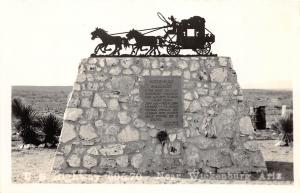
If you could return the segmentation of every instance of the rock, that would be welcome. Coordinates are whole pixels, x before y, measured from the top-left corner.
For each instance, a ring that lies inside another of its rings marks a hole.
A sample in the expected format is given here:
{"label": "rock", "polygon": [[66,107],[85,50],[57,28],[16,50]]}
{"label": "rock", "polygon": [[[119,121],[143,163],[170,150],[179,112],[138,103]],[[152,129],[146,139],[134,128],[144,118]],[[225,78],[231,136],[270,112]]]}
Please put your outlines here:
{"label": "rock", "polygon": [[66,168],[67,167],[64,157],[59,155],[56,155],[54,160],[53,169],[56,170],[61,170]]}
{"label": "rock", "polygon": [[91,91],[83,90],[85,91],[81,91],[81,95],[84,97],[89,97],[93,95],[93,92]]}
{"label": "rock", "polygon": [[201,105],[198,100],[195,100],[190,104],[189,108],[190,112],[192,112],[193,113],[201,110]]}
{"label": "rock", "polygon": [[169,134],[169,138],[170,142],[173,142],[176,138],[176,134]]}
{"label": "rock", "polygon": [[264,171],[267,171],[266,165],[262,154],[260,151],[254,151],[256,152],[251,152],[249,156],[250,158],[250,162],[252,166],[257,167],[262,167],[263,172]]}
{"label": "rock", "polygon": [[189,100],[189,101],[193,100],[193,96],[191,92],[188,92],[184,94],[184,98],[185,100]]}
{"label": "rock", "polygon": [[155,148],[155,155],[162,155],[162,145],[161,144],[157,144]]}
{"label": "rock", "polygon": [[90,102],[89,98],[82,98],[81,103],[81,107],[85,108],[89,108],[91,105],[91,100]]}
{"label": "rock", "polygon": [[128,68],[133,64],[133,60],[129,58],[125,58],[121,60],[121,64],[124,68]]}
{"label": "rock", "polygon": [[183,131],[182,131],[178,133],[177,136],[177,140],[184,142],[186,142],[186,138]]}
{"label": "rock", "polygon": [[141,72],[141,68],[137,66],[133,65],[135,66],[132,66],[131,68],[135,74],[139,74]]}
{"label": "rock", "polygon": [[98,90],[99,85],[100,84],[96,83],[89,82],[87,85],[87,89],[90,90],[94,91]]}
{"label": "rock", "polygon": [[[45,148],[45,144],[41,144],[37,146],[39,147],[37,148]],[[66,147],[65,145],[64,147]]]}
{"label": "rock", "polygon": [[254,130],[251,120],[249,116],[244,116],[246,117],[242,117],[239,122],[239,125],[241,134],[245,135],[249,135],[253,134]]}
{"label": "rock", "polygon": [[97,62],[97,58],[89,58],[88,60],[88,64],[96,64]]}
{"label": "rock", "polygon": [[144,69],[141,74],[143,76],[149,76],[150,75],[150,71],[148,69]]}
{"label": "rock", "polygon": [[139,94],[139,89],[137,88],[132,90],[131,90],[130,94],[135,95],[135,94]]}
{"label": "rock", "polygon": [[199,95],[207,95],[208,93],[208,89],[201,88],[197,88],[196,90]]}
{"label": "rock", "polygon": [[134,74],[133,73],[131,69],[124,69],[123,72],[123,74],[128,75]]}
{"label": "rock", "polygon": [[229,62],[229,58],[221,57],[219,57],[219,65],[225,67],[227,67],[227,65]]}
{"label": "rock", "polygon": [[133,124],[136,128],[141,128],[146,126],[146,123],[140,119],[136,119]]}
{"label": "rock", "polygon": [[141,154],[137,154],[133,156],[131,160],[131,165],[136,168],[139,168],[143,161],[143,155]]}
{"label": "rock", "polygon": [[197,62],[199,61],[191,61],[190,66],[190,70],[191,72],[194,71],[198,70],[200,67],[199,63]]}
{"label": "rock", "polygon": [[184,100],[184,109],[186,112],[189,107],[191,103],[190,101]]}
{"label": "rock", "polygon": [[112,143],[116,142],[116,138],[114,136],[110,135],[102,135],[101,137],[100,135],[101,143]]}
{"label": "rock", "polygon": [[93,146],[87,150],[87,153],[93,155],[99,155],[99,153],[96,147],[94,146]]}
{"label": "rock", "polygon": [[137,141],[139,138],[139,134],[138,130],[137,130],[133,128],[129,125],[124,128],[126,129],[124,129],[118,134],[118,138],[120,142],[122,142]]}
{"label": "rock", "polygon": [[214,58],[209,58],[204,62],[206,62],[205,65],[209,68],[211,68],[215,66],[215,62],[216,63]]}
{"label": "rock", "polygon": [[64,154],[65,155],[69,154],[71,152],[72,148],[72,144],[68,144],[70,145],[66,145],[62,146],[61,150]]}
{"label": "rock", "polygon": [[86,119],[88,120],[97,119],[99,114],[97,109],[95,108],[90,108],[86,110],[85,115]]}
{"label": "rock", "polygon": [[74,83],[73,90],[78,91],[82,90],[81,89],[81,88],[80,84],[76,83]]}
{"label": "rock", "polygon": [[158,69],[155,69],[151,70],[151,75],[153,76],[157,76],[161,75],[161,71]]}
{"label": "rock", "polygon": [[112,99],[110,99],[109,102],[108,106],[109,110],[116,111],[118,111],[120,109],[118,100],[114,98]]}
{"label": "rock", "polygon": [[129,100],[129,96],[120,96],[118,100],[120,104],[121,103],[127,103]]}
{"label": "rock", "polygon": [[183,88],[186,89],[194,89],[195,85],[196,84],[192,81],[184,81]]}
{"label": "rock", "polygon": [[211,81],[221,82],[225,82],[227,78],[227,70],[224,68],[217,68],[213,69],[210,75],[211,79]]}
{"label": "rock", "polygon": [[72,96],[73,97],[69,100],[68,101],[67,107],[70,108],[75,108],[79,107],[80,104],[80,100],[79,99]]}
{"label": "rock", "polygon": [[105,58],[98,58],[98,65],[99,63],[100,67],[104,68],[102,67],[105,67]]}
{"label": "rock", "polygon": [[154,69],[159,68],[159,64],[157,60],[152,60],[152,68]]}
{"label": "rock", "polygon": [[179,60],[177,63],[177,66],[181,69],[183,70],[184,69],[188,67],[188,63],[187,62],[183,60]]}
{"label": "rock", "polygon": [[154,129],[150,129],[149,131],[149,135],[152,137],[156,137],[156,136],[158,132],[158,130]]}
{"label": "rock", "polygon": [[104,125],[104,124],[102,120],[98,120],[95,122],[95,126],[98,128],[102,128]]}
{"label": "rock", "polygon": [[141,131],[140,134],[140,139],[143,140],[148,140],[150,137],[147,132],[143,131]]}
{"label": "rock", "polygon": [[76,108],[67,108],[65,111],[64,116],[64,120],[77,121],[78,118],[81,117],[82,113],[83,113],[82,109]]}
{"label": "rock", "polygon": [[80,157],[76,154],[74,154],[70,156],[67,160],[68,164],[72,167],[79,167],[81,162]]}
{"label": "rock", "polygon": [[134,142],[130,142],[126,144],[125,150],[124,150],[126,154],[134,153],[142,151],[145,146],[145,142],[141,141],[132,141]]}
{"label": "rock", "polygon": [[206,137],[202,136],[197,136],[189,138],[188,137],[187,141],[192,144],[194,145],[200,149],[207,149],[212,146],[212,145],[214,142],[215,141],[211,138]]}
{"label": "rock", "polygon": [[105,102],[97,92],[94,97],[93,103],[93,107],[101,107],[99,108],[103,107],[102,108],[108,107],[107,106]]}
{"label": "rock", "polygon": [[221,150],[209,150],[209,151],[205,153],[205,159],[207,163],[208,166],[218,168],[229,167],[233,165],[229,152],[228,152]]}
{"label": "rock", "polygon": [[172,76],[181,76],[182,75],[182,71],[178,70],[174,70],[173,72],[172,70]]}
{"label": "rock", "polygon": [[185,152],[186,160],[186,165],[190,166],[195,167],[200,160],[200,159],[199,155],[198,150],[195,146],[191,145],[188,145]]}
{"label": "rock", "polygon": [[120,124],[128,124],[131,120],[130,116],[127,115],[127,111],[121,111],[123,112],[119,112],[117,116],[118,116]]}
{"label": "rock", "polygon": [[244,143],[244,148],[250,151],[254,152],[255,151],[259,151],[259,147],[257,143],[258,142],[252,141],[248,141]]}
{"label": "rock", "polygon": [[75,126],[72,124],[65,122],[64,121],[62,131],[60,139],[61,142],[65,143],[75,138],[77,135],[75,131]]}
{"label": "rock", "polygon": [[116,159],[116,161],[119,166],[124,168],[128,166],[129,162],[128,164],[128,155],[123,155],[119,157]]}
{"label": "rock", "polygon": [[189,71],[184,71],[183,76],[185,79],[189,80],[191,77],[191,75]]}
{"label": "rock", "polygon": [[89,169],[97,165],[97,159],[96,159],[93,157],[89,155],[85,155],[83,158],[83,165],[84,167]]}
{"label": "rock", "polygon": [[233,93],[236,97],[238,94],[238,90],[234,90]]}
{"label": "rock", "polygon": [[145,58],[142,59],[144,59],[142,63],[142,66],[145,68],[151,68],[150,60]]}
{"label": "rock", "polygon": [[162,76],[170,76],[171,74],[171,72],[169,71],[163,71]]}
{"label": "rock", "polygon": [[111,121],[115,119],[115,113],[112,111],[104,111],[101,116],[102,119],[103,117],[105,121]]}
{"label": "rock", "polygon": [[81,139],[86,140],[90,140],[97,137],[97,133],[96,135],[94,128],[90,125],[92,124],[87,124],[89,125],[82,125],[80,128],[80,130],[79,135]]}
{"label": "rock", "polygon": [[118,67],[115,67],[111,68],[109,72],[111,75],[115,75],[115,76],[120,74],[121,72],[121,68],[117,66]]}
{"label": "rock", "polygon": [[112,125],[106,128],[105,129],[105,134],[108,135],[115,135],[119,132],[120,128],[118,125]]}
{"label": "rock", "polygon": [[201,97],[199,101],[201,105],[202,106],[207,107],[212,103],[214,99],[210,96],[205,96],[207,97]]}
{"label": "rock", "polygon": [[101,169],[102,168],[115,168],[117,163],[116,164],[116,160],[112,158],[110,158],[102,157],[99,165]]}
{"label": "rock", "polygon": [[122,155],[124,151],[125,145],[121,144],[110,144],[99,148],[99,151],[102,155],[107,156],[118,155]]}
{"label": "rock", "polygon": [[83,73],[79,73],[77,77],[76,82],[79,82],[80,83],[85,81],[86,79],[86,75]]}
{"label": "rock", "polygon": [[114,76],[111,81],[112,83],[112,89],[115,91],[119,91],[121,95],[127,95],[133,88],[135,81],[133,77],[129,76]]}

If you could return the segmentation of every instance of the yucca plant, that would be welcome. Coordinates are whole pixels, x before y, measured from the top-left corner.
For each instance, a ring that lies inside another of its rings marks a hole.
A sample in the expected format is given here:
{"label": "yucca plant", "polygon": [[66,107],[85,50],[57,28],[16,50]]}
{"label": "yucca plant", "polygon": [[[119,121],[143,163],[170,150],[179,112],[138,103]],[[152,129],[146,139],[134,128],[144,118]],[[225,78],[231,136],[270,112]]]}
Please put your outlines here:
{"label": "yucca plant", "polygon": [[280,143],[283,145],[288,145],[292,143],[293,141],[293,114],[292,112],[288,112],[284,117],[282,117],[276,122],[272,125],[272,128],[279,133],[281,137],[280,138]]}
{"label": "yucca plant", "polygon": [[45,147],[48,147],[48,144],[51,144],[50,147],[56,147],[56,145],[58,142],[58,137],[62,128],[62,121],[56,116],[50,113],[51,114],[41,117],[41,126],[45,136],[43,143],[45,143]]}
{"label": "yucca plant", "polygon": [[12,101],[12,113],[13,115],[17,120],[16,124],[15,122],[15,127],[19,134],[24,144],[31,144],[38,145],[42,142],[38,139],[38,134],[34,131],[35,129],[36,128],[40,126],[38,117],[36,111],[29,105],[25,105],[20,98],[14,98]]}

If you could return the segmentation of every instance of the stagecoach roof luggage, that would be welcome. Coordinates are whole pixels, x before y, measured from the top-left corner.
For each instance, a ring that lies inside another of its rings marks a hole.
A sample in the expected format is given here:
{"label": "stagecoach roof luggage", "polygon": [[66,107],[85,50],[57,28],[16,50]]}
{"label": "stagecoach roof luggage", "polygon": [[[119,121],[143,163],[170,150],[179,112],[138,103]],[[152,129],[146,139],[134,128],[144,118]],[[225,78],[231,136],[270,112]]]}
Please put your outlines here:
{"label": "stagecoach roof luggage", "polygon": [[188,19],[185,19],[180,22],[179,25],[185,28],[191,28],[196,29],[203,28],[205,24],[205,19],[201,17],[197,16],[194,16]]}

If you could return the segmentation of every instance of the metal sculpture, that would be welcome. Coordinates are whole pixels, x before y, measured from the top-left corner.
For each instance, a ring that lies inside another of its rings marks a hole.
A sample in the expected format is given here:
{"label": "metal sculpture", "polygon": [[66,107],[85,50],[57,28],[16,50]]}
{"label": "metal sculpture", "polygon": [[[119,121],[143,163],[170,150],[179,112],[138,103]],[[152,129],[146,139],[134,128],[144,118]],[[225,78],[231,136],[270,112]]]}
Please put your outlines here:
{"label": "metal sculpture", "polygon": [[158,46],[162,47],[164,42],[164,40],[159,36],[146,36],[144,35],[140,32],[136,30],[133,29],[125,36],[130,40],[134,38],[136,42],[135,47],[132,48],[132,50],[131,55],[135,54],[136,56],[139,50],[144,51],[148,49],[142,49],[142,47],[147,46],[151,46],[145,55],[151,55],[154,51],[154,55],[156,55],[156,50],[158,51],[158,55],[160,55],[160,50],[159,52]]}
{"label": "metal sculpture", "polygon": [[107,46],[110,45],[115,45],[115,48],[112,53],[108,54],[111,55],[116,55],[114,54],[120,55],[120,50],[122,49],[122,45],[124,45],[125,48],[129,46],[128,40],[125,38],[118,36],[112,36],[106,33],[108,32],[100,28],[97,28],[91,33],[92,37],[91,39],[93,40],[96,38],[100,38],[102,41],[102,43],[97,45],[95,49],[94,50],[94,54],[92,55],[96,56],[99,50],[104,53],[107,51],[111,51],[111,49],[107,49]]}
{"label": "metal sculpture", "polygon": [[[147,51],[143,56],[156,55],[162,55],[158,47],[165,48],[169,56],[178,56],[182,49],[190,49],[197,53],[197,55],[206,56],[217,56],[211,53],[211,46],[215,41],[215,35],[205,27],[205,19],[198,16],[194,16],[188,19],[185,19],[178,22],[174,16],[169,17],[170,23],[161,13],[157,13],[160,19],[168,25],[164,26],[139,30],[131,30],[128,32],[124,32],[109,34],[104,30],[100,28],[96,28],[96,30],[91,33],[92,39],[99,38],[102,40],[102,43],[98,44],[94,50],[94,53],[90,56],[103,56],[98,54],[99,49],[104,55],[107,52],[113,50],[106,48],[110,45],[114,45],[115,49],[108,55],[113,56],[120,55],[120,50],[122,50],[122,45],[126,50],[126,48],[132,46],[130,56],[137,56],[139,51]],[[147,36],[145,35],[158,30],[162,30],[166,33],[162,36]],[[131,45],[129,42],[131,39],[135,39],[136,43]],[[126,37],[115,36],[113,35],[126,34]],[[149,49],[144,49],[145,45]],[[142,57],[142,54],[138,55]]]}

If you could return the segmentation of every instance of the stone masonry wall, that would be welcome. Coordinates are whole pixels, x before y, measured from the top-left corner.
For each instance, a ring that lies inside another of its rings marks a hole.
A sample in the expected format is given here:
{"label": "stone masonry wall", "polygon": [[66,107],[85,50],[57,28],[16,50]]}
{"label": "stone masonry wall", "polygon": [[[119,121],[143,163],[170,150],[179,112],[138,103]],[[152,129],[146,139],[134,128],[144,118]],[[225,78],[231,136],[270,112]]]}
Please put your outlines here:
{"label": "stone masonry wall", "polygon": [[[66,173],[90,173],[123,172],[127,173],[134,172],[149,174],[157,172],[178,173],[184,173],[195,169],[200,172],[225,173],[257,172],[266,171],[266,166],[258,146],[250,140],[253,129],[248,113],[249,108],[243,103],[243,97],[237,81],[237,76],[232,67],[230,57],[186,57],[108,58],[93,58],[83,59],[78,69],[78,75],[64,115],[64,122],[59,145],[55,158],[54,169]],[[144,80],[143,76],[181,76],[182,82],[183,114],[183,127],[166,129],[141,119],[138,114],[141,103],[140,88]],[[159,131],[167,131],[168,138],[165,144],[161,144],[156,136]]]}

